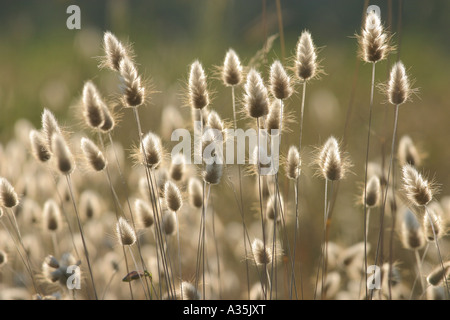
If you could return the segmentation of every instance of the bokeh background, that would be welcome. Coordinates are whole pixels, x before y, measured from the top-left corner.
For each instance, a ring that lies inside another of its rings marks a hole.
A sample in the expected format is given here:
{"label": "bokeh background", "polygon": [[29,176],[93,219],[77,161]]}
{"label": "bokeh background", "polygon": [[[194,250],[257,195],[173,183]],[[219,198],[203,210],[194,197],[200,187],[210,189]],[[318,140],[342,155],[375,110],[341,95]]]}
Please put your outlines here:
{"label": "bokeh background", "polygon": [[[112,99],[119,92],[115,75],[106,70],[99,70],[99,56],[103,55],[101,43],[104,30],[109,30],[122,40],[132,44],[140,72],[150,80],[155,91],[148,105],[141,108],[143,129],[158,132],[166,125],[161,120],[162,110],[169,106],[177,107],[188,122],[190,118],[190,110],[184,106],[185,88],[190,63],[199,58],[207,71],[215,98],[211,106],[224,118],[232,119],[230,92],[213,75],[216,66],[221,65],[228,48],[236,49],[244,65],[248,63],[269,36],[280,33],[276,1],[200,0],[126,1],[34,1],[2,1],[0,8],[0,143],[6,145],[21,127],[15,125],[17,120],[25,118],[38,128],[43,107],[52,110],[61,122],[75,132],[80,128],[77,105],[85,80],[93,79],[105,96]],[[305,222],[304,239],[311,239],[311,247],[301,249],[303,259],[315,259],[320,245],[322,208],[323,182],[313,176],[310,152],[332,134],[342,140],[353,162],[352,174],[342,184],[336,204],[335,225],[331,236],[350,244],[362,240],[361,223],[361,207],[355,204],[363,178],[371,67],[357,59],[357,42],[354,35],[360,31],[362,15],[368,2],[360,0],[332,1],[281,0],[284,47],[278,36],[260,68],[266,79],[273,59],[280,59],[289,67],[301,30],[309,29],[316,45],[321,48],[319,55],[325,75],[308,85],[304,129],[304,179],[302,183],[301,214]],[[441,184],[440,197],[450,193],[450,172],[448,168],[450,157],[449,138],[450,100],[447,93],[450,80],[450,2],[441,0],[370,1],[380,7],[382,20],[391,33],[398,50],[377,65],[376,83],[385,83],[391,64],[399,58],[404,62],[420,93],[400,108],[399,135],[408,134],[427,155],[423,168]],[[393,107],[386,103],[386,96],[376,90],[370,160],[380,161],[383,150],[388,157],[393,121]],[[131,113],[124,112],[122,121],[113,136],[127,148],[138,140]],[[66,7],[75,3],[81,8],[81,30],[68,30]],[[285,104],[298,120],[301,95],[299,91]],[[291,132],[284,141],[282,151],[286,152],[290,143],[297,142],[298,124],[290,123]],[[224,196],[217,199],[218,207],[233,200],[231,191],[223,184]],[[238,217],[231,207],[229,215]],[[242,89],[237,89],[238,98],[242,96]],[[240,126],[246,126],[245,121],[239,120]]]}

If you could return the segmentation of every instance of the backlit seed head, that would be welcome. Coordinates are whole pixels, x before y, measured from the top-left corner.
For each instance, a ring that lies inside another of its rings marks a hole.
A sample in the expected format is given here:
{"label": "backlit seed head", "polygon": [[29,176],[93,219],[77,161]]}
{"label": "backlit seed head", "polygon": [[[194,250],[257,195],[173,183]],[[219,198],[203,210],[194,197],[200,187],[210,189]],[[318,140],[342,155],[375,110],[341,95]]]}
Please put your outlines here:
{"label": "backlit seed head", "polygon": [[104,104],[101,109],[102,113],[102,116],[104,120],[102,125],[100,126],[100,130],[103,132],[107,132],[105,133],[112,131],[114,128],[116,123],[115,116],[113,113],[106,104]]}
{"label": "backlit seed head", "polygon": [[156,168],[161,163],[162,159],[162,150],[161,141],[159,137],[155,134],[149,131],[144,137],[142,141],[143,149],[141,145],[141,155],[143,164],[150,168]]}
{"label": "backlit seed head", "polygon": [[266,126],[267,132],[271,135],[276,135],[280,133],[282,129],[281,116],[281,104],[280,100],[276,99],[274,99],[270,105],[269,113],[267,117],[266,118]]}
{"label": "backlit seed head", "polygon": [[136,235],[133,229],[130,225],[124,218],[120,217],[118,222],[116,224],[116,235],[118,240],[120,244],[125,246],[129,246],[133,245],[136,241]]}
{"label": "backlit seed head", "polygon": [[62,220],[61,211],[59,205],[52,199],[50,199],[45,202],[43,209],[43,229],[51,232],[55,232],[61,229],[62,225]]}
{"label": "backlit seed head", "polygon": [[317,73],[318,67],[316,49],[309,31],[305,30],[301,34],[298,41],[296,51],[296,57],[295,64],[296,76],[303,81],[311,80]]}
{"label": "backlit seed head", "polygon": [[243,69],[240,62],[239,58],[236,53],[233,49],[229,49],[226,54],[223,67],[222,74],[222,80],[226,86],[232,86],[239,85],[242,80],[242,75]]}
{"label": "backlit seed head", "polygon": [[403,63],[400,61],[394,64],[391,70],[387,89],[388,99],[391,104],[395,105],[399,105],[405,103],[409,99],[411,94],[410,83]]}
{"label": "backlit seed head", "polygon": [[385,59],[386,57],[392,49],[389,43],[390,37],[385,31],[381,23],[379,16],[374,12],[369,12],[366,17],[364,27],[362,28],[361,35],[357,36],[359,44],[359,54],[362,60],[366,62],[376,63],[377,62]]}
{"label": "backlit seed head", "polygon": [[148,202],[145,201],[140,199],[136,199],[134,204],[135,210],[136,213],[141,226],[144,228],[150,228],[154,223],[154,218],[153,211],[151,207]]}
{"label": "backlit seed head", "polygon": [[202,184],[199,179],[195,178],[190,178],[189,180],[188,187],[189,201],[191,205],[197,208],[201,208],[203,204],[203,189]]}
{"label": "backlit seed head", "polygon": [[283,67],[280,61],[276,60],[272,65],[270,71],[270,89],[274,97],[281,100],[289,98],[293,92],[290,81],[290,78]]}
{"label": "backlit seed head", "polygon": [[407,135],[403,135],[399,141],[398,152],[398,159],[401,166],[408,164],[412,166],[417,167],[421,165],[422,159],[422,155],[420,154],[411,138]]}
{"label": "backlit seed head", "polygon": [[197,290],[195,287],[195,286],[188,282],[184,281],[183,281],[181,286],[183,291],[182,290],[182,294],[183,300],[199,300],[201,299],[201,295]]}
{"label": "backlit seed head", "polygon": [[423,226],[427,240],[431,242],[442,237],[445,232],[442,217],[432,209],[428,207],[423,217]]}
{"label": "backlit seed head", "polygon": [[0,206],[2,206],[8,208],[12,208],[18,205],[19,201],[18,196],[13,187],[10,183],[6,178],[0,177]]}
{"label": "backlit seed head", "polygon": [[425,244],[425,237],[423,231],[422,226],[417,218],[414,213],[408,209],[404,211],[401,227],[401,240],[404,247],[413,250],[418,250],[422,248]]}
{"label": "backlit seed head", "polygon": [[423,206],[428,204],[432,200],[433,196],[433,188],[432,184],[428,182],[428,180],[424,179],[420,173],[411,165],[407,164],[402,167],[403,188],[405,192],[406,196],[411,203],[417,206]]}
{"label": "backlit seed head", "polygon": [[131,59],[124,57],[120,62],[120,68],[119,70],[124,84],[123,91],[123,102],[126,107],[138,107],[144,103],[145,99],[145,88],[142,84],[141,78],[138,73],[137,69]]}
{"label": "backlit seed head", "polygon": [[450,261],[448,261],[443,264],[443,269],[441,265],[440,265],[433,269],[427,277],[427,281],[430,285],[435,286],[439,286],[450,273]]}
{"label": "backlit seed head", "polygon": [[251,69],[247,76],[247,80],[245,85],[244,104],[246,110],[249,116],[253,118],[258,118],[267,115],[269,111],[269,104],[268,93],[260,74],[255,69]]}
{"label": "backlit seed head", "polygon": [[281,216],[284,212],[284,202],[283,198],[280,193],[279,197],[274,194],[269,197],[269,198],[267,202],[266,209],[266,215],[269,220],[274,221],[276,215],[276,219],[277,223],[281,221]]}
{"label": "backlit seed head", "polygon": [[185,175],[186,167],[186,160],[183,154],[180,153],[173,156],[171,164],[169,171],[170,178],[175,181],[182,181]]}
{"label": "backlit seed head", "polygon": [[58,171],[62,174],[67,175],[71,174],[75,168],[75,163],[72,152],[70,150],[65,140],[62,135],[58,133],[54,133],[52,137],[52,149],[56,163]]}
{"label": "backlit seed head", "polygon": [[171,181],[167,181],[164,188],[165,202],[168,209],[174,212],[178,212],[183,204],[182,199],[181,193],[179,189],[176,184]]}
{"label": "backlit seed head", "polygon": [[31,150],[34,157],[38,160],[44,163],[51,159],[51,153],[48,147],[48,145],[44,135],[42,132],[35,130],[31,130],[29,135],[30,141]]}
{"label": "backlit seed head", "polygon": [[272,257],[271,246],[266,244],[266,246],[264,249],[264,242],[259,239],[255,239],[252,243],[252,249],[254,261],[255,261],[257,265],[266,265],[271,263],[272,261]]}
{"label": "backlit seed head", "polygon": [[92,219],[99,216],[100,215],[101,207],[99,196],[97,193],[91,190],[86,190],[81,193],[80,198],[80,209],[81,215],[87,219]]}
{"label": "backlit seed head", "polygon": [[289,179],[293,179],[293,180],[297,179],[300,174],[301,161],[297,146],[291,146],[289,149],[286,164],[286,174]]}
{"label": "backlit seed head", "polygon": [[81,148],[84,155],[87,161],[87,162],[93,170],[97,171],[101,171],[105,169],[107,165],[107,163],[106,159],[103,154],[97,146],[90,139],[83,137],[81,140]]}
{"label": "backlit seed head", "polygon": [[[366,192],[366,206],[369,207],[373,207],[377,206],[380,200],[380,196],[381,190],[380,180],[378,176],[372,176],[367,183]],[[364,193],[363,196],[364,198]]]}
{"label": "backlit seed head", "polygon": [[128,56],[127,50],[123,44],[117,39],[115,35],[108,31],[104,33],[103,43],[105,54],[106,52],[105,60],[103,63],[103,65],[115,71],[119,71],[120,67],[120,63],[124,58]]}
{"label": "backlit seed head", "polygon": [[90,127],[95,129],[101,127],[104,121],[103,114],[103,108],[105,104],[101,98],[100,94],[95,86],[92,81],[87,81],[84,86],[83,91],[82,100],[83,110],[83,114],[85,121]]}
{"label": "backlit seed head", "polygon": [[350,166],[350,163],[347,157],[346,157],[341,153],[339,145],[336,139],[332,135],[325,143],[321,149],[316,159],[316,163],[318,164],[319,168],[319,175],[323,176],[326,180],[333,181],[339,180],[344,178],[345,174]]}
{"label": "backlit seed head", "polygon": [[162,226],[163,230],[166,235],[171,235],[175,234],[177,227],[177,222],[176,213],[172,211],[169,210],[164,212],[162,219]]}
{"label": "backlit seed head", "polygon": [[203,67],[199,61],[195,61],[191,66],[190,70],[189,81],[189,101],[192,108],[197,109],[202,109],[208,105],[210,101],[209,100],[209,95],[207,87],[207,79]]}
{"label": "backlit seed head", "polygon": [[49,150],[54,152],[53,149],[52,138],[55,133],[61,135],[61,130],[59,125],[53,113],[47,109],[44,109],[42,116],[42,129],[45,136],[47,140],[47,143]]}

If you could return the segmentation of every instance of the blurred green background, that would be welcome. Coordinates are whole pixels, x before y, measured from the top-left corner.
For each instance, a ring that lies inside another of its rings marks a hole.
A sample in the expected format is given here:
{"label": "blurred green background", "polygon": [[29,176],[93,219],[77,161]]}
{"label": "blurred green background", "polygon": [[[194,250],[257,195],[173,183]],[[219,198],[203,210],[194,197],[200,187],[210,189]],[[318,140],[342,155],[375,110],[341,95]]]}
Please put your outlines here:
{"label": "blurred green background", "polygon": [[[189,66],[196,58],[201,61],[208,73],[210,86],[216,94],[212,106],[223,118],[233,119],[229,89],[213,76],[214,67],[222,64],[227,49],[231,47],[237,51],[243,63],[247,64],[269,36],[280,32],[275,0],[250,0],[78,1],[2,1],[0,8],[0,143],[5,144],[14,135],[15,121],[25,118],[38,128],[43,108],[48,108],[74,132],[80,129],[79,111],[75,108],[85,81],[92,78],[106,98],[117,97],[118,85],[116,74],[98,68],[103,32],[110,29],[121,40],[132,44],[140,72],[150,80],[156,93],[151,96],[149,105],[141,109],[144,132],[150,130],[157,132],[161,129],[161,113],[164,107],[175,106],[190,120],[190,109],[182,107]],[[303,153],[306,172],[302,187],[320,196],[302,199],[306,218],[311,218],[309,211],[315,212],[317,220],[321,219],[323,183],[313,177],[309,165],[312,146],[320,145],[332,134],[341,139],[345,136],[347,149],[354,165],[353,172],[341,189],[345,196],[338,197],[337,208],[345,210],[334,232],[347,235],[350,243],[361,240],[361,231],[350,222],[361,221],[361,210],[353,204],[358,189],[354,186],[363,181],[371,67],[357,59],[357,42],[354,35],[360,31],[362,15],[367,2],[362,0],[328,1],[280,0],[286,50],[283,58],[280,37],[276,39],[264,65],[259,67],[266,79],[272,60],[285,58],[285,65],[289,67],[301,30],[310,29],[316,45],[321,48],[319,55],[325,74],[307,86]],[[442,186],[442,195],[450,194],[450,147],[450,101],[448,97],[450,78],[450,1],[438,0],[370,1],[380,7],[383,23],[394,33],[393,42],[398,48],[387,60],[377,64],[376,83],[386,82],[391,63],[401,58],[420,93],[400,108],[398,135],[408,134],[428,155],[424,167]],[[384,94],[376,91],[373,121],[373,137],[369,159],[379,161],[383,142],[387,142],[385,155],[389,155],[394,109],[387,103]],[[113,135],[128,148],[138,138],[130,112],[124,112],[123,119]],[[66,8],[73,3],[81,8],[81,30],[68,30]],[[282,151],[286,151],[291,143],[297,143],[298,125],[294,123],[289,125],[293,132],[283,142]],[[285,105],[298,118],[301,94],[297,93]],[[306,236],[320,239],[320,223],[316,229],[305,230]],[[242,96],[242,89],[237,90],[238,99]]]}

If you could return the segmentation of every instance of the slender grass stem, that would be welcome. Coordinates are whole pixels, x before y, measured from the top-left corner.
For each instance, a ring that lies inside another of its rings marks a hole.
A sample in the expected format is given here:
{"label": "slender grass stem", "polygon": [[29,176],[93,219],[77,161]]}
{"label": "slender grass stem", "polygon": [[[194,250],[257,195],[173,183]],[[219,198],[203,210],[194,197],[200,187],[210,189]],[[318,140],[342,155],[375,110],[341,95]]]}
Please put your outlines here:
{"label": "slender grass stem", "polygon": [[65,175],[71,197],[75,212],[79,229],[84,249],[85,256],[87,263],[90,276],[93,289],[94,293],[95,299],[98,300],[97,292],[96,289],[92,270],[88,251],[87,246],[85,241],[84,232],[81,223],[79,215],[77,206],[75,201],[74,196],[71,179],[70,175]]}
{"label": "slender grass stem", "polygon": [[[371,126],[372,120],[373,98],[374,94],[375,74],[375,68],[376,64],[374,61],[372,64],[372,75],[371,88],[369,110],[369,118],[368,131],[367,142],[365,163],[364,186],[364,228],[365,232],[364,237],[364,265],[365,283],[367,283],[367,220],[367,187],[368,163],[370,146]],[[366,295],[366,299],[368,296],[368,289],[365,285]]]}
{"label": "slender grass stem", "polygon": [[[383,197],[383,203],[381,208],[380,223],[380,228],[379,235],[376,252],[375,261],[374,265],[377,265],[380,252],[384,249],[381,248],[381,244],[383,236],[384,226],[384,221],[385,209],[389,187],[390,176],[391,174],[391,169],[393,164],[395,148],[395,144],[397,132],[398,123],[399,105],[395,105],[395,112],[394,125],[392,141],[390,158],[388,170],[386,186],[385,191]],[[373,297],[373,290],[371,290],[370,295],[370,299],[374,298]]]}

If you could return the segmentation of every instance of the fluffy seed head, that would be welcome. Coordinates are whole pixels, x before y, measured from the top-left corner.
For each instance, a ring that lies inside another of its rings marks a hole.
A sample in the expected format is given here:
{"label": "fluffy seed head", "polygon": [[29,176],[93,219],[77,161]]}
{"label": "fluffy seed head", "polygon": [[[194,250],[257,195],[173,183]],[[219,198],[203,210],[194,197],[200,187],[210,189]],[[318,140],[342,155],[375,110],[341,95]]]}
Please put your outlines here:
{"label": "fluffy seed head", "polygon": [[195,286],[188,282],[184,281],[182,283],[182,294],[183,300],[199,300],[201,299],[201,295],[197,290],[195,287]]}
{"label": "fluffy seed head", "polygon": [[84,155],[87,161],[93,170],[97,171],[101,171],[106,168],[107,163],[106,159],[103,154],[94,142],[93,143],[90,139],[82,137],[81,142],[81,148]]}
{"label": "fluffy seed head", "polygon": [[433,210],[431,208],[427,208],[427,209],[423,217],[423,226],[427,240],[431,242],[435,240],[435,238],[439,239],[443,234],[444,232],[444,228],[443,224],[442,217]]}
{"label": "fluffy seed head", "polygon": [[82,99],[83,107],[83,114],[85,121],[90,127],[95,129],[101,127],[104,121],[103,114],[103,108],[104,104],[98,91],[96,87],[92,81],[87,81],[84,86],[83,91]]}
{"label": "fluffy seed head", "polygon": [[421,224],[420,223],[414,213],[407,209],[404,213],[402,221],[401,230],[401,240],[405,248],[413,250],[418,250],[422,248],[425,244],[425,239]]}
{"label": "fluffy seed head", "polygon": [[124,105],[128,107],[138,107],[144,103],[145,99],[145,87],[141,84],[141,79],[135,66],[131,59],[124,57],[120,62],[120,74],[122,78],[124,83],[123,100]]}
{"label": "fluffy seed head", "polygon": [[223,164],[216,163],[216,161],[214,161],[214,162],[210,164],[206,164],[204,169],[203,176],[204,181],[212,185],[215,185],[219,183],[221,179],[223,171]]}
{"label": "fluffy seed head", "polygon": [[177,222],[176,213],[172,211],[165,211],[162,218],[162,226],[163,230],[166,235],[173,235],[176,231],[177,226]]}
{"label": "fluffy seed head", "polygon": [[134,205],[137,216],[140,223],[142,227],[146,228],[150,228],[153,225],[154,221],[153,211],[150,206],[146,201],[140,199],[136,199]]}
{"label": "fluffy seed head", "polygon": [[267,265],[271,263],[272,261],[272,255],[270,247],[271,246],[266,244],[266,248],[264,248],[264,242],[259,239],[255,239],[252,243],[252,247],[253,257],[257,265]]}
{"label": "fluffy seed head", "polygon": [[53,113],[47,109],[44,109],[42,116],[42,129],[45,136],[46,136],[48,147],[51,151],[53,151],[52,138],[54,133],[61,134],[61,130],[59,125]]}
{"label": "fluffy seed head", "polygon": [[267,115],[269,111],[269,104],[268,93],[260,74],[254,69],[251,69],[247,76],[247,80],[245,86],[244,104],[246,109],[249,116],[253,118],[258,118]]}
{"label": "fluffy seed head", "polygon": [[0,206],[8,208],[12,208],[18,205],[19,201],[17,194],[14,189],[13,187],[10,183],[6,178],[0,177]]}
{"label": "fluffy seed head", "polygon": [[51,232],[55,232],[61,229],[62,225],[61,211],[58,205],[53,199],[50,199],[45,202],[43,209],[43,229]]}
{"label": "fluffy seed head", "polygon": [[317,56],[315,47],[310,33],[306,30],[301,33],[298,41],[296,51],[296,59],[295,64],[296,74],[302,81],[306,81],[313,78],[317,73],[318,66],[317,65]]}
{"label": "fluffy seed head", "polygon": [[72,173],[75,168],[75,164],[72,152],[70,150],[65,140],[61,134],[54,133],[52,137],[52,147],[53,153],[55,157],[57,165],[57,169],[59,170],[61,174],[68,175]]}
{"label": "fluffy seed head", "polygon": [[85,218],[87,219],[91,219],[98,216],[100,214],[101,206],[98,194],[93,191],[89,190],[84,190],[86,191],[83,191],[80,197],[80,211]]}
{"label": "fluffy seed head", "polygon": [[202,183],[196,178],[190,178],[189,180],[188,187],[189,201],[191,205],[197,208],[201,208],[203,204],[203,197],[202,193],[203,193]]}
{"label": "fluffy seed head", "polygon": [[322,148],[316,161],[319,166],[321,175],[326,179],[332,181],[339,180],[343,178],[346,172],[349,165],[348,160],[342,157],[339,145],[336,139],[332,135],[325,143]]}
{"label": "fluffy seed head", "polygon": [[408,164],[412,166],[416,167],[420,166],[422,160],[420,155],[415,145],[412,140],[408,135],[403,135],[399,141],[398,152],[398,159],[401,166]]}
{"label": "fluffy seed head", "polygon": [[[266,128],[269,134],[272,135],[276,132],[279,133],[281,129],[282,124],[281,121],[281,104],[280,100],[276,99],[274,99],[270,105],[270,108],[269,113],[266,119]],[[277,130],[275,131],[271,132],[273,131],[271,130]]]}
{"label": "fluffy seed head", "polygon": [[127,221],[122,217],[120,217],[119,220],[116,225],[116,233],[118,240],[120,244],[125,246],[129,246],[133,245],[136,241],[136,235],[133,229]]}
{"label": "fluffy seed head", "polygon": [[428,204],[432,200],[433,196],[433,192],[432,187],[428,181],[422,177],[422,175],[412,166],[408,164],[403,166],[402,168],[403,188],[409,201],[413,204],[417,206],[424,206]]}
{"label": "fluffy seed head", "polygon": [[444,268],[440,265],[431,271],[429,275],[427,277],[427,281],[430,285],[435,286],[439,286],[442,281],[450,274],[450,261],[448,261],[443,264]]}
{"label": "fluffy seed head", "polygon": [[[270,196],[267,202],[266,209],[266,214],[268,219],[273,221],[274,219],[275,221],[275,214],[276,216],[276,221],[279,222],[281,221],[281,215],[284,211],[284,205],[283,198],[280,193],[279,197],[275,194]],[[276,207],[275,209],[275,205],[276,203]]]}
{"label": "fluffy seed head", "polygon": [[51,153],[48,147],[45,137],[42,132],[35,130],[31,130],[29,134],[31,149],[33,156],[39,161],[43,162],[43,163],[48,161],[51,157]]}
{"label": "fluffy seed head", "polygon": [[379,61],[384,60],[388,54],[391,50],[389,43],[389,37],[386,33],[377,14],[374,12],[370,12],[366,17],[364,26],[362,29],[361,34],[358,38],[359,46],[359,54],[363,61],[375,63]]}
{"label": "fluffy seed head", "polygon": [[7,264],[8,261],[8,257],[5,251],[1,250],[0,251],[0,268]]}
{"label": "fluffy seed head", "polygon": [[155,134],[149,131],[144,137],[142,141],[141,151],[142,161],[143,164],[150,168],[155,168],[161,163],[162,157],[162,152],[161,141],[159,137]]}
{"label": "fluffy seed head", "polygon": [[165,200],[167,208],[174,212],[175,212],[179,211],[183,203],[181,193],[179,189],[176,184],[171,181],[167,181],[165,184],[164,189]]}
{"label": "fluffy seed head", "polygon": [[280,61],[276,60],[271,66],[270,71],[270,89],[274,97],[281,100],[286,99],[290,97],[293,91],[290,82],[290,78],[287,74]]}
{"label": "fluffy seed head", "polygon": [[169,171],[170,178],[175,181],[179,181],[183,180],[185,174],[186,166],[186,160],[183,154],[180,153],[175,155],[172,159],[171,165]]}
{"label": "fluffy seed head", "polygon": [[120,63],[122,59],[128,56],[127,51],[120,41],[110,32],[105,32],[103,42],[104,48],[106,55],[104,65],[115,71],[120,71]]}
{"label": "fluffy seed head", "polygon": [[286,174],[289,179],[293,179],[293,180],[297,179],[300,173],[301,161],[298,149],[296,146],[291,146],[289,149],[286,164]]}
{"label": "fluffy seed head", "polygon": [[190,70],[189,81],[189,101],[192,108],[197,109],[202,109],[208,105],[210,101],[209,100],[209,95],[207,87],[207,79],[203,67],[199,61],[195,61],[191,66]]}
{"label": "fluffy seed head", "polygon": [[217,112],[213,110],[211,110],[208,115],[207,124],[210,128],[217,130],[223,133],[225,128],[224,122],[222,120]]}
{"label": "fluffy seed head", "polygon": [[104,104],[101,109],[102,113],[103,120],[104,120],[102,125],[100,126],[100,130],[102,130],[104,132],[109,132],[113,130],[115,125],[115,118],[114,116],[106,104]]}
{"label": "fluffy seed head", "polygon": [[398,105],[402,104],[408,100],[410,96],[411,92],[409,80],[403,63],[400,61],[394,64],[391,70],[387,89],[388,99],[390,103],[394,105]]}
{"label": "fluffy seed head", "polygon": [[242,67],[239,58],[236,53],[233,49],[229,49],[226,54],[222,74],[222,80],[226,86],[232,86],[239,85],[242,80]]}
{"label": "fluffy seed head", "polygon": [[[380,198],[381,188],[380,181],[379,177],[375,175],[371,177],[367,183],[366,192],[366,203],[367,207],[374,207],[378,205]],[[364,193],[363,196],[364,198]]]}

